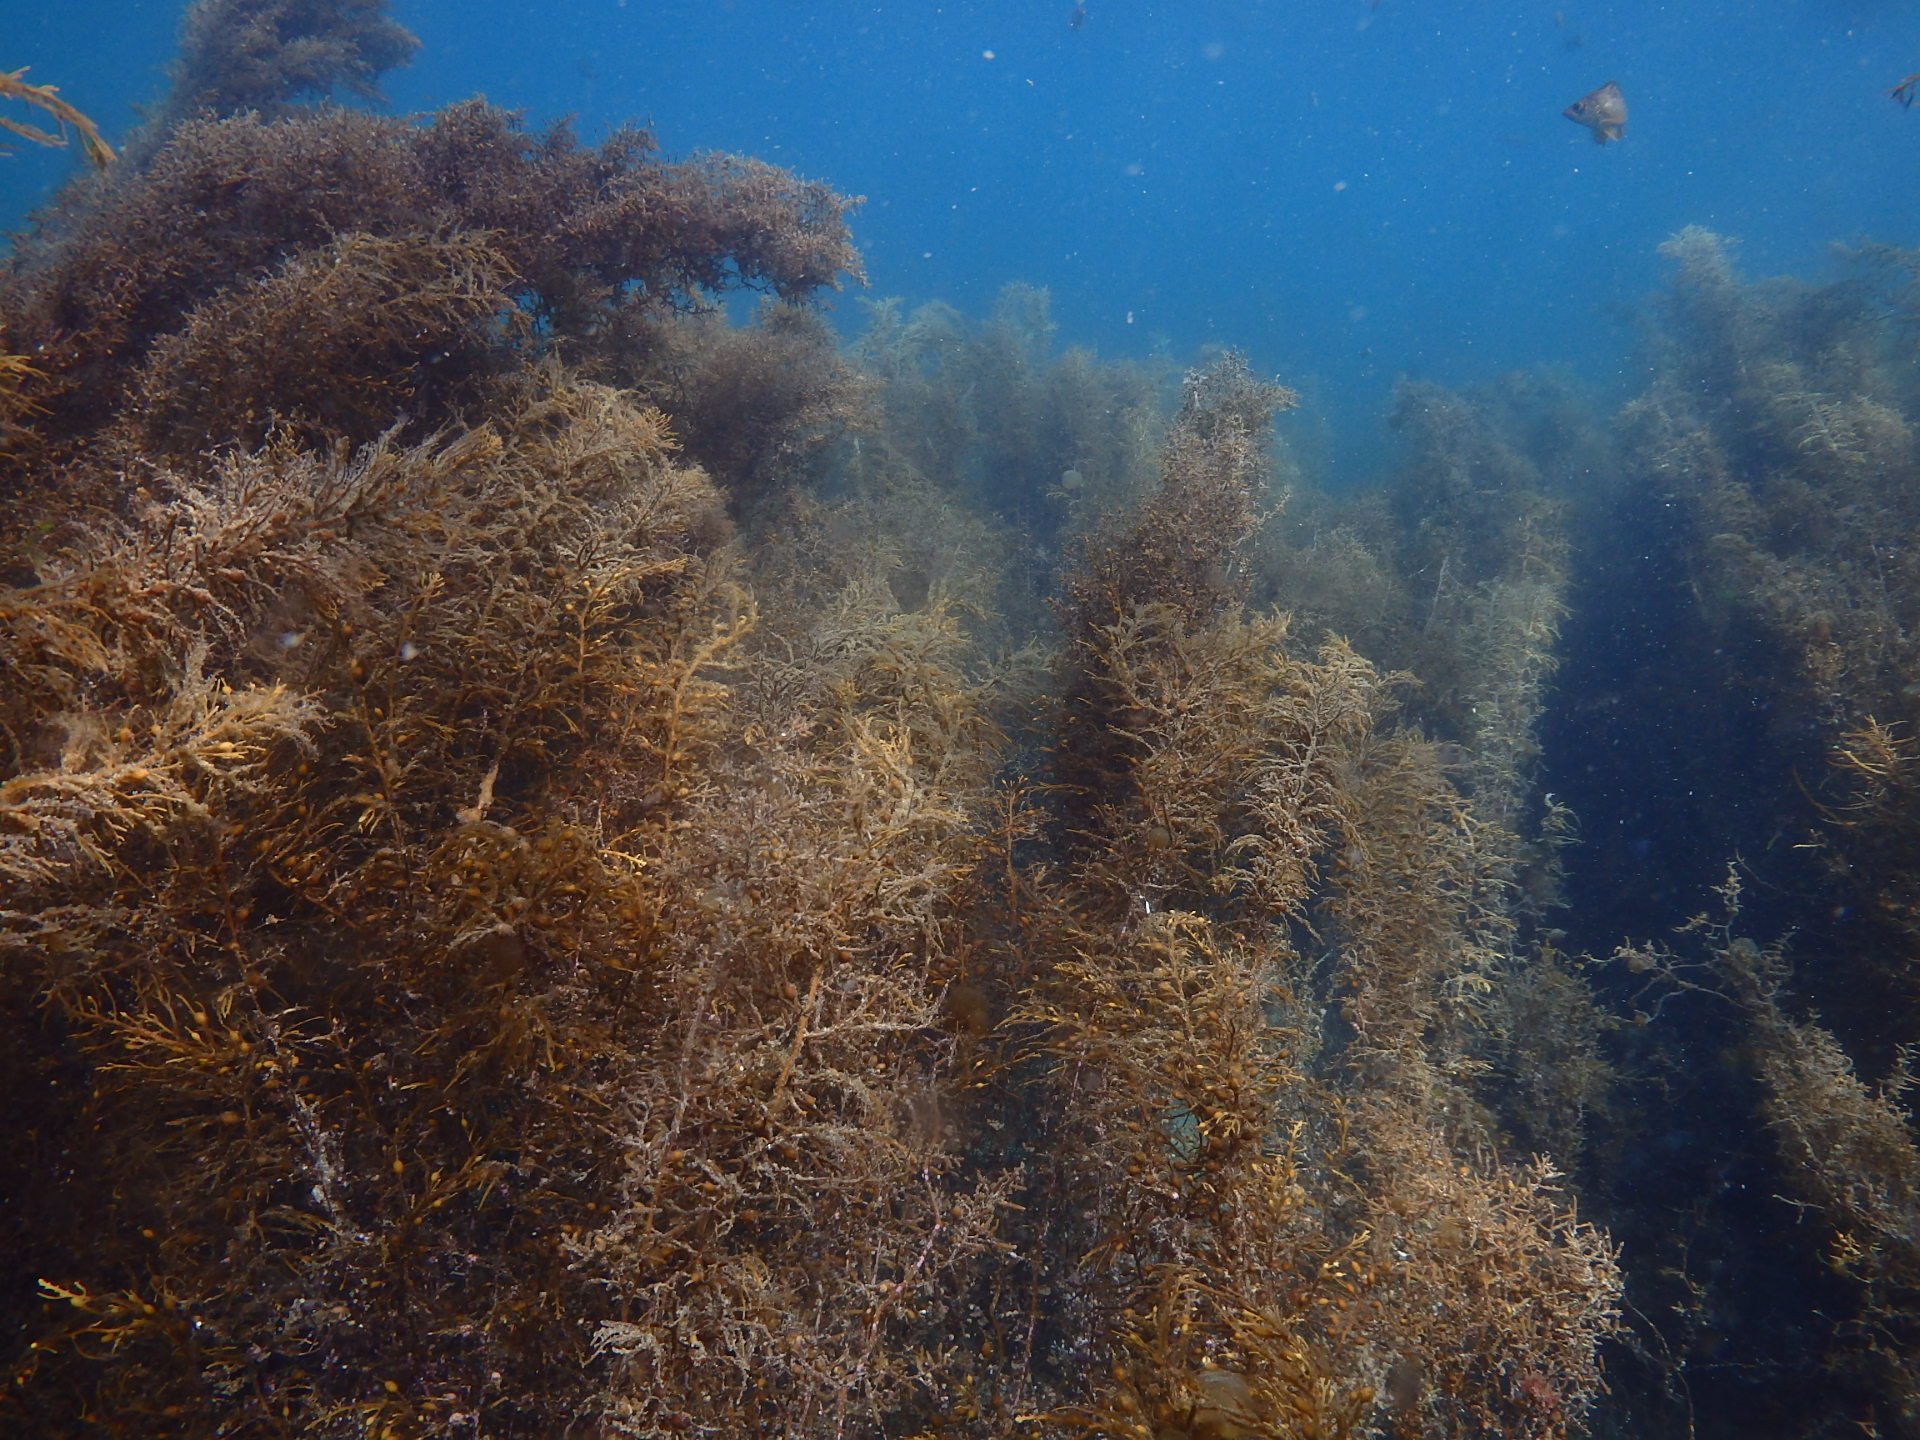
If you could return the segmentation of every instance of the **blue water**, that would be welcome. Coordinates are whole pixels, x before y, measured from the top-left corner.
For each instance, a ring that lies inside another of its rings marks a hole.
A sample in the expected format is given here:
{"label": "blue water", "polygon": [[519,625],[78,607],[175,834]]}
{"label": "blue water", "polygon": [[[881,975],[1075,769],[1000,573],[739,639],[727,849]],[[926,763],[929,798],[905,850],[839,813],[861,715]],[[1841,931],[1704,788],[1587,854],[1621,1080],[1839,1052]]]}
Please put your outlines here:
{"label": "blue water", "polygon": [[[1393,379],[1404,372],[1459,385],[1512,368],[1564,362],[1608,396],[1635,387],[1633,315],[1660,280],[1655,245],[1685,224],[1737,235],[1746,271],[1816,273],[1830,244],[1864,238],[1920,244],[1920,108],[1906,113],[1885,92],[1920,63],[1920,7],[1894,0],[1497,5],[1478,0],[1247,0],[1236,3],[1087,0],[1085,25],[1070,27],[1071,0],[989,4],[586,1],[541,5],[463,0],[398,0],[393,13],[424,42],[416,62],[385,85],[393,108],[420,112],[478,92],[542,121],[572,115],[588,139],[625,120],[651,125],[669,154],[716,148],[754,153],[868,198],[856,221],[874,294],[945,299],[978,314],[1007,280],[1049,289],[1062,339],[1118,356],[1163,352],[1183,361],[1204,343],[1232,343],[1306,393],[1337,455],[1365,469]],[[0,68],[26,65],[116,132],[161,88],[180,5],[109,0],[6,0],[0,11]],[[73,161],[33,151],[0,163],[0,224],[13,229]],[[1607,79],[1620,82],[1632,111],[1625,141],[1601,149],[1559,111]]]}

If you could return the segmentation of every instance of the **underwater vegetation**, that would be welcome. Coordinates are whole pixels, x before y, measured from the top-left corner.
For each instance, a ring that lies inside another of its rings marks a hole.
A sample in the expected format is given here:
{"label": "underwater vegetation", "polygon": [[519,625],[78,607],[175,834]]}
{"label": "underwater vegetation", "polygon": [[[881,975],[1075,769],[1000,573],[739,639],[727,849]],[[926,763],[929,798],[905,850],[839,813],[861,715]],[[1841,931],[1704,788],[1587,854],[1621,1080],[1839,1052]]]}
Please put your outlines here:
{"label": "underwater vegetation", "polygon": [[[639,129],[591,143],[473,100],[412,121],[341,107],[414,49],[384,4],[201,0],[188,10],[173,91],[110,169],[77,178],[0,269],[0,1073],[17,1122],[0,1167],[4,1422],[22,1435],[1125,1437],[1129,1440],[1735,1433],[1773,1407],[1779,1433],[1914,1432],[1919,1159],[1905,1110],[1920,826],[1914,634],[1914,256],[1865,248],[1832,285],[1743,280],[1719,236],[1678,235],[1646,392],[1608,423],[1561,377],[1398,389],[1396,466],[1365,493],[1323,493],[1286,441],[1296,393],[1225,351],[1179,372],[1058,349],[1044,291],[1015,285],[986,318],[880,300],[844,344],[821,309],[861,273],[846,196],[747,157],[670,159]],[[1730,764],[1772,797],[1759,845],[1730,818],[1690,811],[1710,877],[1675,933],[1624,934],[1580,886],[1612,752],[1592,743],[1571,772],[1554,739],[1664,706],[1659,655],[1615,652],[1588,619],[1645,577],[1619,567],[1610,517],[1661,512],[1673,660],[1773,718]],[[1567,703],[1568,674],[1612,685],[1608,705]],[[1710,1138],[1672,1145],[1676,1113]]]}
{"label": "underwater vegetation", "polygon": [[159,121],[166,129],[189,115],[208,111],[221,117],[252,111],[271,118],[302,98],[325,98],[342,89],[367,100],[377,97],[380,76],[407,62],[419,47],[418,39],[392,19],[387,0],[194,0],[186,9],[179,35],[179,53],[171,72],[170,114]]}
{"label": "underwater vegetation", "polygon": [[[0,74],[0,101],[18,101],[39,110],[52,119],[58,128],[53,130],[13,116],[0,114],[0,129],[40,145],[57,148],[66,145],[68,129],[79,136],[84,153],[93,164],[101,168],[113,162],[115,154],[92,120],[58,96],[57,87],[26,82],[24,69]],[[32,403],[21,394],[24,387],[37,373],[26,356],[0,351],[0,448],[6,444],[15,422],[32,409]]]}
{"label": "underwater vegetation", "polygon": [[[1230,356],[1193,372],[1169,413],[1162,379],[1050,350],[1042,295],[1015,291],[988,326],[886,309],[845,357],[810,304],[860,271],[839,195],[748,159],[663,160],[640,131],[590,146],[471,101],[414,124],[293,100],[370,74],[399,54],[378,6],[298,11],[372,44],[366,68],[297,44],[280,105],[213,105],[203,5],[175,83],[196,98],[106,177],[77,185],[14,252],[0,290],[10,374],[0,787],[5,1003],[26,1037],[4,1063],[32,1115],[5,1170],[11,1269],[40,1283],[7,1295],[9,1418],[41,1433],[550,1434],[1141,1434],[1558,1433],[1599,1392],[1598,1347],[1617,1322],[1618,1268],[1543,1161],[1504,1160],[1452,1069],[1460,1036],[1492,1034],[1467,997],[1512,950],[1509,831],[1474,820],[1429,741],[1393,723],[1395,682],[1331,636],[1303,648],[1280,612],[1250,605],[1252,549],[1284,391]],[[1039,564],[1064,573],[1051,619],[1007,534],[1042,517]],[[290,10],[246,6],[249,66]],[[730,288],[770,297],[737,322],[714,302]],[[1304,944],[1310,925],[1339,938],[1335,964]]]}
{"label": "underwater vegetation", "polygon": [[[1299,491],[1263,540],[1263,587],[1309,633],[1337,633],[1422,682],[1401,703],[1443,753],[1447,774],[1475,814],[1510,831],[1502,917],[1516,929],[1473,1004],[1487,1019],[1451,1046],[1507,1142],[1559,1158],[1621,1247],[1629,1325],[1610,1352],[1609,1395],[1594,1423],[1669,1433],[1831,1434],[1856,1424],[1905,1435],[1920,1427],[1910,1249],[1916,1153],[1907,1099],[1910,1048],[1920,1036],[1913,981],[1917,889],[1915,559],[1915,256],[1887,246],[1856,246],[1824,282],[1742,277],[1730,239],[1690,227],[1661,247],[1673,273],[1649,325],[1647,388],[1606,423],[1551,378],[1514,376],[1465,394],[1403,383],[1392,419],[1408,443],[1399,466],[1375,492],[1336,499]],[[1626,929],[1661,914],[1672,933]],[[1651,845],[1666,874],[1633,857]]]}
{"label": "underwater vegetation", "polygon": [[[1686,602],[1673,634],[1682,662],[1702,667],[1742,743],[1721,762],[1764,800],[1744,816],[1724,815],[1722,854],[1739,862],[1678,936],[1625,947],[1618,956],[1637,1021],[1653,1016],[1649,1054],[1664,1088],[1737,1119],[1713,1163],[1748,1170],[1780,1200],[1776,1215],[1738,1218],[1735,1186],[1701,1197],[1690,1221],[1659,1242],[1678,1258],[1667,1279],[1688,1341],[1721,1330],[1763,1282],[1716,1259],[1764,1222],[1784,1319],[1805,1347],[1798,1355],[1769,1354],[1715,1380],[1728,1404],[1782,1403],[1786,1394],[1818,1395],[1794,1433],[1825,1433],[1842,1413],[1902,1435],[1920,1421],[1909,1252],[1915,1150],[1904,1097],[1908,1048],[1920,1035],[1913,983],[1916,818],[1912,761],[1920,660],[1913,648],[1915,485],[1914,256],[1881,246],[1851,251],[1832,281],[1747,280],[1736,270],[1732,240],[1692,227],[1662,247],[1674,268],[1653,384],[1618,416],[1620,506],[1636,516],[1666,510],[1665,564]],[[1686,1072],[1665,1048],[1705,1036],[1741,1062],[1718,1081]],[[1629,681],[1620,702],[1638,708],[1648,699]]]}
{"label": "underwater vegetation", "polygon": [[113,160],[114,152],[88,117],[60,98],[56,87],[31,83],[25,80],[26,69],[0,74],[0,99],[17,101],[38,109],[53,120],[60,128],[54,131],[12,116],[0,115],[0,129],[40,145],[58,147],[66,144],[66,131],[70,128],[79,137],[83,151],[94,165],[103,167]]}

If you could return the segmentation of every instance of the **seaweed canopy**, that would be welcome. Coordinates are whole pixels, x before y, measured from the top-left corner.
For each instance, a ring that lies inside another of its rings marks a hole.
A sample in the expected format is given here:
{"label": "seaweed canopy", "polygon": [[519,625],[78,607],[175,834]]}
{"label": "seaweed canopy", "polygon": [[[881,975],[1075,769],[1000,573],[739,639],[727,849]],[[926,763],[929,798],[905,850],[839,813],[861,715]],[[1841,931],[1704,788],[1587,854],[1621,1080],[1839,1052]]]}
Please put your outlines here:
{"label": "seaweed canopy", "polygon": [[[285,423],[304,440],[367,443],[401,416],[423,435],[443,419],[480,414],[491,378],[542,352],[590,365],[597,376],[651,391],[705,422],[716,416],[695,391],[754,368],[731,346],[727,364],[705,367],[690,386],[653,383],[689,346],[662,337],[728,289],[756,289],[796,303],[860,270],[843,218],[852,202],[769,166],[719,155],[665,163],[642,131],[625,131],[590,147],[563,128],[530,134],[510,115],[476,100],[443,112],[424,125],[327,107],[268,121],[256,115],[189,119],[83,212],[35,233],[0,280],[0,324],[8,351],[35,357],[20,396],[41,409],[33,428],[51,470],[66,456],[100,473],[106,453],[160,447],[181,454],[231,443],[254,445]],[[814,405],[807,391],[848,388],[820,364],[802,367],[809,384],[786,382],[777,425],[758,404],[750,457],[790,454],[847,407],[830,395]],[[755,327],[755,346],[820,354],[797,321]],[[537,316],[537,334],[513,321]]]}
{"label": "seaweed canopy", "polygon": [[21,101],[51,116],[61,128],[51,131],[29,122],[0,115],[0,129],[38,144],[53,147],[65,146],[68,126],[78,135],[84,154],[96,166],[104,169],[114,158],[114,153],[92,120],[60,97],[55,86],[31,84],[24,79],[26,69],[16,71],[0,73],[0,99]]}

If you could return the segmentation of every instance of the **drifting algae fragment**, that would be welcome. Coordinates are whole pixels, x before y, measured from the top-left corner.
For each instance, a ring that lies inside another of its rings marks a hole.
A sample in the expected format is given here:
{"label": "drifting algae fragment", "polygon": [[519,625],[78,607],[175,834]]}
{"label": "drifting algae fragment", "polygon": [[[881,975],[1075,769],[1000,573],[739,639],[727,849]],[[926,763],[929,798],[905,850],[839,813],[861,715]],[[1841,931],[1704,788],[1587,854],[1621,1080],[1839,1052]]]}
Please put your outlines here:
{"label": "drifting algae fragment", "polygon": [[58,148],[66,144],[65,128],[70,127],[78,135],[84,153],[96,167],[105,168],[116,156],[91,119],[59,97],[56,86],[31,84],[25,80],[26,68],[10,72],[0,72],[0,98],[24,102],[51,116],[62,129],[50,131],[24,121],[0,116],[0,128],[37,144]]}

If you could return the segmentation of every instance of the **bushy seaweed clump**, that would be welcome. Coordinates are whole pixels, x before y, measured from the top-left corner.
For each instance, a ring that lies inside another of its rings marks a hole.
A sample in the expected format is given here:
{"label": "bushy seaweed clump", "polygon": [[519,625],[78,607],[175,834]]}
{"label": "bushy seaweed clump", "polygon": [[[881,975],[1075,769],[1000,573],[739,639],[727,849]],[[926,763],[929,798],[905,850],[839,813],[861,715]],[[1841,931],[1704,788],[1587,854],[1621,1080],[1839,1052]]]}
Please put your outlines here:
{"label": "bushy seaweed clump", "polygon": [[419,47],[417,38],[391,18],[389,0],[192,0],[183,19],[168,104],[156,118],[158,129],[170,131],[179,120],[202,113],[223,116],[252,112],[272,119],[303,99],[325,99],[342,89],[367,100],[377,98],[379,77],[409,60]]}
{"label": "bushy seaweed clump", "polygon": [[[252,1425],[326,1433],[553,1429],[595,1393],[593,1317],[615,1314],[581,1248],[619,1192],[627,1148],[611,1107],[674,1003],[661,912],[704,913],[645,874],[698,794],[723,659],[751,629],[753,605],[716,556],[731,530],[722,480],[686,460],[670,421],[642,394],[672,328],[726,287],[766,288],[790,307],[857,268],[839,196],[748,160],[660,161],[638,131],[589,148],[474,102],[418,126],[336,109],[182,119],[130,163],[74,194],[10,263],[0,289],[0,350],[34,357],[6,366],[6,552],[0,604],[0,930],[7,1009],[28,1043],[6,1060],[28,1136],[8,1162],[10,1273],[46,1276],[41,1300],[9,1292],[10,1412],[47,1431],[92,1422],[185,1434]],[[399,42],[376,10],[247,6],[229,35],[320,81],[353,65],[295,42],[294,30],[351,22],[382,69]],[[806,370],[755,422],[763,447],[794,454],[850,412],[852,390],[833,366]],[[714,393],[763,359],[738,341],[709,371]],[[188,36],[218,33],[216,7],[198,6]]]}
{"label": "bushy seaweed clump", "polygon": [[[635,636],[622,618],[644,605],[709,619],[699,554],[720,501],[703,475],[673,463],[662,417],[580,382],[558,382],[492,425],[449,439],[322,456],[285,447],[235,455],[194,478],[165,470],[127,523],[52,541],[34,583],[5,592],[8,772],[0,787],[0,848],[10,1009],[52,1005],[63,1043],[12,1062],[61,1158],[28,1213],[46,1295],[66,1301],[16,1380],[19,1407],[56,1429],[69,1408],[184,1427],[481,1411],[536,1427],[550,1411],[539,1369],[581,1348],[565,1234],[589,1222],[594,1172],[611,1162],[580,1109],[608,1027],[647,1025],[649,899],[598,840],[584,725],[615,727],[635,688],[686,686],[667,632]],[[658,730],[629,722],[626,743],[648,750],[629,784],[665,770]],[[77,1093],[55,1079],[78,1062],[87,1078]]]}
{"label": "bushy seaweed clump", "polygon": [[972,505],[1005,517],[1043,553],[1048,573],[1057,568],[1059,546],[1105,510],[1140,499],[1152,479],[1168,394],[1177,375],[1141,366],[1100,361],[1084,348],[1053,352],[1055,328],[1046,291],[1015,283],[1004,288],[986,320],[973,324],[949,306],[934,301],[907,312],[897,299],[869,303],[869,327],[852,350],[880,384],[881,442],[890,461],[907,466]]}
{"label": "bushy seaweed clump", "polygon": [[[845,200],[756,162],[718,156],[669,165],[637,130],[586,148],[563,129],[532,136],[505,112],[471,101],[418,126],[343,109],[303,112],[272,123],[252,115],[185,122],[143,168],[118,171],[81,215],[66,216],[22,247],[0,288],[4,349],[35,358],[19,402],[36,407],[35,447],[16,446],[7,483],[87,480],[73,456],[159,452],[176,456],[279,434],[306,442],[364,443],[398,423],[413,434],[485,412],[496,375],[548,354],[630,387],[669,386],[663,326],[707,295],[740,285],[798,301],[859,266],[844,229]],[[755,450],[781,446],[782,426],[811,433],[847,414],[848,383],[836,363],[756,420],[741,479]],[[723,390],[754,347],[736,345],[696,393]]]}
{"label": "bushy seaweed clump", "polygon": [[[1071,858],[1050,887],[1035,886],[1026,941],[1040,956],[1016,1015],[1043,1063],[1044,1125],[1056,1158],[1043,1191],[1052,1249],[1069,1257],[1060,1322],[1099,1381],[1050,1417],[1061,1433],[1354,1433],[1371,1423],[1454,1432],[1551,1433],[1597,1392],[1596,1346],[1611,1331],[1618,1278],[1605,1240],[1561,1207],[1548,1170],[1497,1162],[1448,1071],[1460,1056],[1458,1030],[1436,1020],[1507,923],[1496,883],[1506,836],[1471,822],[1426,740],[1392,730],[1386,681],[1342,643],[1329,639],[1312,661],[1293,656],[1284,616],[1247,610],[1234,566],[1252,533],[1266,427],[1289,396],[1230,359],[1193,376],[1163,453],[1161,484],[1136,511],[1092,538],[1066,586],[1069,680],[1062,722]],[[1310,958],[1294,947],[1295,925],[1319,914],[1331,956]],[[1153,564],[1128,563],[1150,535]]]}

